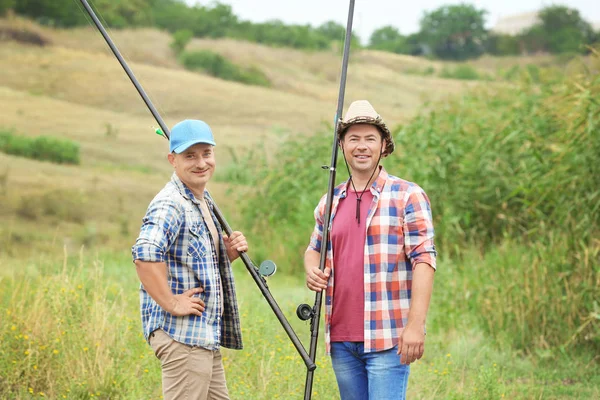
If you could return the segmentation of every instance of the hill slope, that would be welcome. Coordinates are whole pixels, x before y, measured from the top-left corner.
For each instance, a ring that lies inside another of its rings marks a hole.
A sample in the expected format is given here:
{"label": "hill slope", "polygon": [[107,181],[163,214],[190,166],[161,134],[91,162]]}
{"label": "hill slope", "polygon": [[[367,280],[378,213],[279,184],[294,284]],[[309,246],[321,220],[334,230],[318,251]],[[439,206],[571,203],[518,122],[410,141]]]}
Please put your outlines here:
{"label": "hill slope", "polygon": [[[168,178],[171,170],[165,159],[166,142],[153,134],[156,123],[120,66],[97,31],[92,27],[69,30],[51,29],[22,19],[0,20],[0,28],[34,32],[51,44],[39,46],[4,39],[0,44],[0,107],[2,111],[1,129],[32,136],[44,134],[73,139],[81,145],[82,163],[79,167],[55,165],[0,154],[0,181],[5,189],[0,201],[6,207],[0,218],[23,221],[23,232],[28,223],[34,223],[42,232],[65,222],[47,215],[48,210],[27,214],[25,200],[29,193],[36,193],[40,200],[31,207],[40,207],[51,193],[62,190],[78,190],[85,195],[79,205],[85,215],[84,224],[112,223],[105,231],[123,230],[130,241],[147,203]],[[265,72],[273,84],[270,88],[243,85],[184,70],[177,62],[169,46],[171,39],[167,33],[147,29],[111,31],[114,40],[168,125],[185,118],[203,118],[213,127],[218,144],[220,167],[226,166],[232,155],[229,149],[239,153],[256,147],[265,155],[287,134],[312,134],[322,129],[324,122],[332,122],[337,102],[341,56],[340,51],[308,52],[228,40],[192,40],[187,49],[211,49],[242,65],[256,67]],[[425,67],[434,63],[417,58],[360,50],[351,53],[345,104],[357,98],[369,98],[391,126],[411,117],[425,102],[457,93],[469,85],[463,82],[404,74],[407,69]],[[224,184],[212,183],[211,187],[225,212],[228,207]],[[11,243],[11,234],[3,223],[4,242]],[[321,164],[329,160],[315,160],[315,174]]]}

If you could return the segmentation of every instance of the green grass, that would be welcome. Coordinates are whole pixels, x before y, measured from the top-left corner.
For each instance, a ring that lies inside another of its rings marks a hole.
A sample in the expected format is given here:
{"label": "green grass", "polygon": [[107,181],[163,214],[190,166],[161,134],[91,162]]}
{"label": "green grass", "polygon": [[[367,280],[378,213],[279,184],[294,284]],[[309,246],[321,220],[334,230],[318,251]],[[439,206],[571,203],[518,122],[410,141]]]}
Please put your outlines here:
{"label": "green grass", "polygon": [[270,82],[266,75],[256,67],[244,68],[232,62],[220,54],[209,50],[201,50],[199,51],[193,51],[183,52],[179,57],[182,64],[189,70],[196,71],[200,70],[205,72],[212,76],[226,80],[239,82],[252,85],[270,87]]}
{"label": "green grass", "polygon": [[[79,399],[160,399],[160,363],[141,336],[138,302],[138,282],[128,251],[91,253],[83,250],[78,254],[60,256],[57,248],[56,253],[11,264],[0,276],[0,312],[3,322],[0,327],[0,398],[11,399],[37,397]],[[471,273],[459,270],[447,262],[441,262],[436,278],[436,288],[429,318],[425,357],[412,366],[409,392],[412,399],[542,398],[547,399],[592,398],[600,395],[598,378],[595,373],[592,356],[575,353],[525,357],[495,342],[480,329],[474,315],[467,313],[461,318],[449,317],[448,312],[460,299],[448,301],[457,295],[456,286]],[[241,312],[245,347],[242,351],[224,350],[224,361],[231,399],[287,399],[302,398],[306,370],[302,361],[242,263],[234,263]],[[273,294],[306,348],[309,342],[309,325],[295,318],[295,307],[301,303],[314,301],[314,295],[306,289],[301,279],[282,275],[276,275],[268,281]],[[325,356],[322,331],[319,340],[314,389],[314,399],[337,399],[338,395],[329,357]],[[0,253],[0,263],[5,264],[8,260]]]}
{"label": "green grass", "polygon": [[33,138],[17,135],[11,132],[0,130],[0,151],[12,155],[43,161],[49,161],[61,164],[80,164],[79,144],[70,140],[60,139],[50,136],[40,136]]}

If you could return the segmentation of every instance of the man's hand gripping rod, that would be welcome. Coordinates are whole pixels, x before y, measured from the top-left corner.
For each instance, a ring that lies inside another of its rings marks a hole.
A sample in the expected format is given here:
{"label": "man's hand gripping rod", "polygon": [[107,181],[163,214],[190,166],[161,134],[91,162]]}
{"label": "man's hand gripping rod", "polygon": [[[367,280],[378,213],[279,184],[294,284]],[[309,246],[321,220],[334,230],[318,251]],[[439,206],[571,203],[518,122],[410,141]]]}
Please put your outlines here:
{"label": "man's hand gripping rod", "polygon": [[[300,355],[306,364],[308,371],[314,371],[316,367],[312,357],[311,359],[270,292],[263,277],[259,275],[259,270],[250,259],[245,252],[241,252],[240,257],[244,263],[247,269],[269,304]],[[99,31],[125,71],[160,127],[161,131],[156,131],[167,139],[170,137],[170,131],[132,72],[93,10],[87,0],[79,0],[93,21]],[[213,210],[221,226],[228,236],[232,231],[216,204],[213,203]],[[265,271],[267,275],[274,273],[275,265],[270,261],[261,262],[260,272]]]}

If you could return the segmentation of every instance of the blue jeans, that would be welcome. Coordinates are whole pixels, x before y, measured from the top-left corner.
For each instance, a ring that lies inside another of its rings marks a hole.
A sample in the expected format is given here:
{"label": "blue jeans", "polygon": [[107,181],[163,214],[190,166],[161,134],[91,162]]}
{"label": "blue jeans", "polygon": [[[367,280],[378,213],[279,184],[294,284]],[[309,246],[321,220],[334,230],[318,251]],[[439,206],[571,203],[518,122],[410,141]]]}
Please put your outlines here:
{"label": "blue jeans", "polygon": [[394,400],[405,399],[410,366],[401,364],[400,357],[397,353],[397,346],[386,351],[365,353],[363,342],[332,342],[331,350],[332,365],[337,379],[341,400]]}

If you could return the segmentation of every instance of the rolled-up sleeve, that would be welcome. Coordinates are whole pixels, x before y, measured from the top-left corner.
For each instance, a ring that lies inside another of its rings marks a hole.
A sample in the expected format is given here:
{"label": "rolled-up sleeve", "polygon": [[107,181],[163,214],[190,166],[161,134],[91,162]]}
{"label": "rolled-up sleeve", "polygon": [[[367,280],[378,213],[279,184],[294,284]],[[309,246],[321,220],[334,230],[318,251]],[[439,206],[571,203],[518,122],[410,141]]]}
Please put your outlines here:
{"label": "rolled-up sleeve", "polygon": [[150,205],[143,219],[140,234],[132,248],[132,256],[134,261],[139,260],[149,262],[164,262],[166,258],[166,254],[176,238],[180,227],[183,222],[184,215],[175,202],[166,198],[161,199],[155,199]]}
{"label": "rolled-up sleeve", "polygon": [[322,243],[323,233],[323,225],[324,201],[323,197],[317,206],[314,211],[315,226],[313,232],[311,236],[309,245],[307,250],[312,250],[316,252],[320,252]]}
{"label": "rolled-up sleeve", "polygon": [[434,231],[431,208],[429,199],[424,191],[419,187],[415,185],[412,190],[407,192],[407,199],[405,207],[403,231],[404,230],[406,256],[410,259],[413,269],[420,263],[426,263],[436,270],[436,258],[437,254],[434,243]]}

